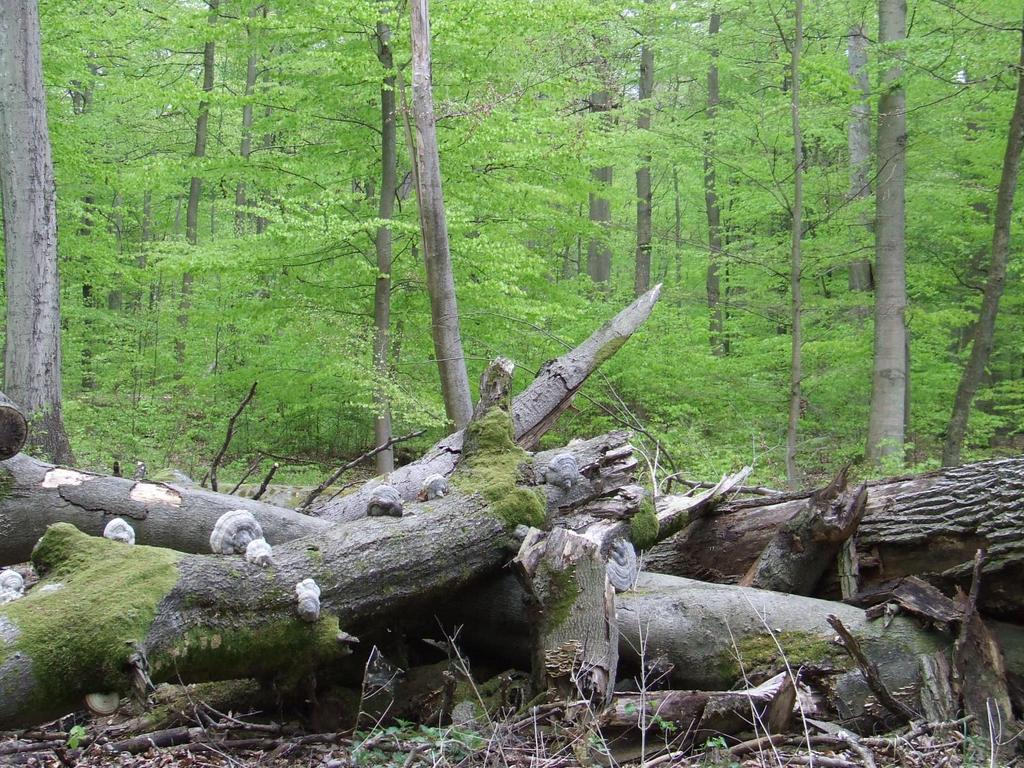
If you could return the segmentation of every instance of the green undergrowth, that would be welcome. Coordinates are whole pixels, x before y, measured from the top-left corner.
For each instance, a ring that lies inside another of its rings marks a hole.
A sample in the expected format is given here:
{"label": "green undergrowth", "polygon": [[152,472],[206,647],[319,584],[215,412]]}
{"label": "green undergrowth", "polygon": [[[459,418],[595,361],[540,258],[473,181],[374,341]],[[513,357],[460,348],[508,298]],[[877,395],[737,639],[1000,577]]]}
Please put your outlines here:
{"label": "green undergrowth", "polygon": [[0,648],[0,665],[12,652],[22,652],[31,659],[33,674],[39,684],[41,704],[50,699],[65,700],[72,694],[128,689],[127,659],[132,645],[145,639],[160,602],[178,582],[178,552],[143,546],[128,546],[99,537],[87,536],[66,522],[50,526],[33,553],[33,564],[44,578],[25,597],[0,608],[0,616],[6,617],[20,632],[12,647]]}
{"label": "green undergrowth", "polygon": [[496,407],[468,426],[465,441],[466,458],[453,479],[455,485],[463,491],[482,495],[489,504],[490,511],[510,526],[523,525],[542,527],[545,521],[546,503],[541,491],[519,486],[520,467],[529,460],[529,454],[514,443],[511,417],[505,410]]}

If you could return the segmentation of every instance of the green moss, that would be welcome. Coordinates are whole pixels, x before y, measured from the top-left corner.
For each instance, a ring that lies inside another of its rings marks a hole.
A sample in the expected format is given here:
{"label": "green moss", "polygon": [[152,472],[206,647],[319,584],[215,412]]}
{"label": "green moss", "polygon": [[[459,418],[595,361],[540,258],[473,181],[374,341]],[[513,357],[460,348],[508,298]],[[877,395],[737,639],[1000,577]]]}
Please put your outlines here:
{"label": "green moss", "polygon": [[127,660],[132,644],[145,639],[159,603],[177,583],[179,554],[169,550],[140,546],[131,547],[99,537],[89,537],[67,523],[51,525],[32,553],[36,569],[46,577],[23,598],[0,609],[0,615],[12,622],[21,632],[9,652],[23,651],[32,661],[34,675],[40,684],[40,699],[66,700],[70,694],[115,690],[128,690]]}
{"label": "green moss", "polygon": [[547,630],[556,629],[565,623],[578,599],[579,595],[579,587],[577,583],[575,566],[571,566],[563,570],[554,570],[542,565],[542,570],[538,572],[538,577],[534,581],[534,586],[541,594],[542,603],[547,607],[547,611],[543,618],[543,622]]}
{"label": "green moss", "polygon": [[198,627],[191,630],[167,652],[149,658],[154,678],[170,678],[180,674],[190,680],[215,680],[235,675],[257,678],[279,678],[282,669],[294,676],[305,674],[319,662],[338,654],[340,649],[337,639],[339,628],[337,617],[325,616],[318,622],[311,624],[292,619],[270,621],[264,625],[229,627]]}
{"label": "green moss", "polygon": [[631,539],[634,545],[640,550],[648,548],[657,542],[659,533],[659,523],[653,502],[645,496],[638,511],[630,520],[631,534]]}
{"label": "green moss", "polygon": [[468,427],[465,444],[466,458],[460,470],[453,478],[453,483],[464,492],[481,494],[489,503],[491,511],[511,527],[520,524],[538,527],[544,526],[546,512],[546,501],[541,491],[517,486],[521,467],[528,459],[528,454],[514,443],[511,417],[506,411],[496,407]]}
{"label": "green moss", "polygon": [[10,496],[13,489],[14,482],[13,475],[7,468],[0,468],[0,500],[3,500]]}
{"label": "green moss", "polygon": [[[719,661],[718,669],[726,679],[740,679],[742,671],[774,671],[785,666],[778,645],[791,664],[811,663],[815,664],[830,663],[842,668],[849,668],[849,658],[841,648],[819,634],[794,631],[777,633],[774,640],[768,633],[744,637],[737,642],[736,648],[725,652]],[[742,661],[742,670],[737,658]]]}

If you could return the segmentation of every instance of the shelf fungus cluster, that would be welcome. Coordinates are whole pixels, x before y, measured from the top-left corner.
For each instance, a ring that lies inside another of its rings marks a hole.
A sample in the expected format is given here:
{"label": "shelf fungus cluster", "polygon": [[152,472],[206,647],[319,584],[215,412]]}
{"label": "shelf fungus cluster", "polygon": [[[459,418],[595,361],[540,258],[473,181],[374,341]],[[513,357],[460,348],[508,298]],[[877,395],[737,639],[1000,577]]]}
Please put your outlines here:
{"label": "shelf fungus cluster", "polygon": [[580,479],[579,468],[575,457],[568,453],[559,453],[552,457],[545,471],[545,482],[560,488],[564,491],[569,491]]}
{"label": "shelf fungus cluster", "polygon": [[397,489],[390,485],[382,484],[374,489],[367,505],[367,516],[371,517],[378,516],[403,517],[403,500]]}
{"label": "shelf fungus cluster", "polygon": [[251,512],[239,509],[226,512],[218,519],[210,536],[210,550],[216,554],[243,554],[252,542],[264,538],[261,526]]}
{"label": "shelf fungus cluster", "polygon": [[0,605],[10,602],[23,596],[25,590],[23,577],[16,571],[7,569],[0,571]]}
{"label": "shelf fungus cluster", "polygon": [[313,579],[308,578],[296,583],[295,590],[297,601],[297,612],[302,620],[311,623],[316,622],[320,615],[320,589]]}
{"label": "shelf fungus cluster", "polygon": [[131,525],[119,517],[115,517],[108,522],[104,528],[103,535],[107,539],[131,545],[135,545],[135,532]]}
{"label": "shelf fungus cluster", "polygon": [[448,479],[442,474],[435,473],[426,477],[423,481],[419,495],[420,501],[429,501],[442,498],[449,492],[449,486]]}

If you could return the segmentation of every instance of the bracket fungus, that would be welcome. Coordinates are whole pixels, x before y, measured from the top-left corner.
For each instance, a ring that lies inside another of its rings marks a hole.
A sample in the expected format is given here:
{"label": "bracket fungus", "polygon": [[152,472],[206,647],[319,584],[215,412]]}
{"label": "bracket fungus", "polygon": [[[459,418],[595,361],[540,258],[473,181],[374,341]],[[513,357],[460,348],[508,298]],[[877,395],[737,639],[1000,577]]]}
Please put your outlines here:
{"label": "bracket fungus", "polygon": [[394,487],[385,484],[374,488],[367,506],[367,516],[379,516],[402,517],[403,513],[403,502],[400,494]]}
{"label": "bracket fungus", "polygon": [[560,488],[564,491],[568,491],[580,480],[580,474],[577,462],[574,456],[568,453],[559,453],[551,458],[545,471],[545,482]]}
{"label": "bracket fungus", "polygon": [[103,532],[103,536],[107,539],[131,545],[135,545],[135,532],[131,525],[121,518],[117,517],[110,520],[106,525]]}
{"label": "bracket fungus", "polygon": [[98,715],[105,716],[113,714],[117,709],[120,703],[120,696],[115,692],[109,692],[105,693],[90,693],[85,696],[85,703],[89,710]]}
{"label": "bracket fungus", "polygon": [[217,554],[240,554],[245,552],[247,547],[252,541],[263,538],[263,532],[259,523],[251,513],[245,510],[233,510],[225,513],[218,519],[210,536],[210,545],[211,551]]}
{"label": "bracket fungus", "polygon": [[449,491],[449,486],[448,479],[443,475],[435,473],[426,477],[422,484],[419,499],[422,501],[429,501],[444,497]]}
{"label": "bracket fungus", "polygon": [[632,589],[640,569],[636,552],[631,542],[624,538],[619,538],[612,543],[606,565],[606,570],[609,582],[616,592],[623,592]]}
{"label": "bracket fungus", "polygon": [[255,564],[262,567],[269,567],[273,562],[272,549],[268,542],[263,538],[253,539],[246,547],[245,552],[245,558],[247,562]]}
{"label": "bracket fungus", "polygon": [[313,579],[307,578],[297,583],[295,589],[297,600],[297,612],[302,620],[310,623],[315,622],[319,619],[320,611],[320,589]]}
{"label": "bracket fungus", "polygon": [[8,569],[0,572],[0,605],[16,600],[24,595],[24,581],[22,576],[16,571]]}

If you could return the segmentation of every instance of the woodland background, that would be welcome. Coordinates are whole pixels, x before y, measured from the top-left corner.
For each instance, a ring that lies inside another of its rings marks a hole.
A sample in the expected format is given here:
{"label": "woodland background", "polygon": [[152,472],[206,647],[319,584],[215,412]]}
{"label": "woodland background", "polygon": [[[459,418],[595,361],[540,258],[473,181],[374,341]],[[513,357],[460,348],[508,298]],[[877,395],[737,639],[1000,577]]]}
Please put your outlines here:
{"label": "woodland background", "polygon": [[[223,476],[237,476],[262,454],[282,460],[279,481],[319,481],[325,467],[374,446],[375,391],[387,393],[397,434],[429,428],[398,452],[412,457],[447,431],[430,334],[430,315],[402,105],[410,99],[408,13],[371,0],[225,0],[210,4],[188,0],[44,1],[40,3],[44,69],[58,196],[63,342],[64,419],[79,466],[108,470],[113,460],[177,467],[200,477],[223,439],[225,422],[257,379],[259,394],[240,419]],[[777,2],[662,2],[438,0],[432,9],[434,101],[463,339],[471,381],[499,353],[530,373],[586,336],[636,291],[637,171],[650,156],[652,191],[651,283],[663,282],[662,299],[648,324],[611,360],[546,440],[552,445],[626,424],[654,436],[648,458],[700,479],[751,463],[757,483],[784,483],[791,343],[790,263],[794,168],[791,92],[792,8]],[[905,465],[921,470],[938,464],[990,257],[995,200],[1017,81],[1021,7],[1005,0],[912,0],[907,11],[908,40],[897,49],[906,95],[906,251],[910,376]],[[808,486],[853,461],[858,475],[890,472],[904,465],[898,452],[875,468],[863,462],[871,404],[873,301],[862,263],[873,258],[875,201],[852,181],[850,122],[870,108],[872,132],[883,67],[874,3],[820,0],[803,9],[799,112],[803,136],[802,378],[796,465]],[[992,355],[971,415],[963,461],[1021,451],[1024,446],[1024,297],[1018,247],[1013,243]],[[374,369],[375,238],[380,225],[382,83],[397,72],[398,180],[390,287],[390,359],[385,377]],[[861,30],[867,48],[866,96],[847,59],[852,33]],[[708,174],[713,174],[721,244],[709,244]],[[377,49],[379,21],[391,27],[394,69],[384,68]],[[193,178],[201,184],[195,232],[187,231],[187,203]],[[196,152],[196,123],[205,103],[210,117],[205,154]],[[642,101],[641,62],[653,54],[653,91]],[[203,91],[204,49],[214,42],[212,89]],[[872,139],[867,178],[872,189],[879,172]],[[604,252],[611,255],[608,277],[593,270]]]}

